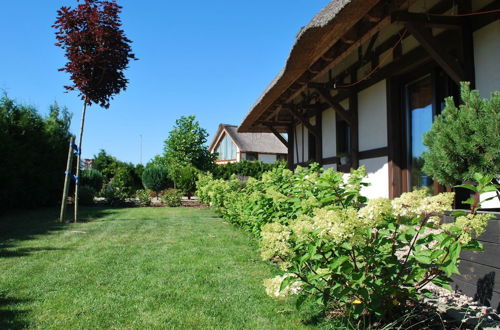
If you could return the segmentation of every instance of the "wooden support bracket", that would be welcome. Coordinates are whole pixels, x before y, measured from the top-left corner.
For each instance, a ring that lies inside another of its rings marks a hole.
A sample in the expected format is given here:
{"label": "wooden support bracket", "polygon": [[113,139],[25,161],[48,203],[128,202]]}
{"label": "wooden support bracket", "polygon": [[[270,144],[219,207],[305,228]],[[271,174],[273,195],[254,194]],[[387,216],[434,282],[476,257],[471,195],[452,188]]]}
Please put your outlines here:
{"label": "wooden support bracket", "polygon": [[269,128],[269,129],[284,145],[288,148],[289,145],[287,140],[274,128],[275,127],[269,124],[265,124],[265,126]]}
{"label": "wooden support bracket", "polygon": [[310,124],[310,123],[301,113],[296,110],[296,105],[289,104],[283,107],[295,118],[308,129],[308,131],[312,133],[315,137],[319,138],[320,137],[320,133],[318,132],[317,128]]}
{"label": "wooden support bracket", "polygon": [[391,14],[391,19],[392,23],[410,23],[421,24],[428,27],[447,28],[457,29],[461,28],[464,23],[463,17],[445,16],[434,16],[428,15],[424,13],[412,13],[404,11],[398,11]]}
{"label": "wooden support bracket", "polygon": [[352,125],[352,119],[350,115],[344,108],[340,103],[336,102],[327,89],[323,88],[317,88],[318,92],[335,111],[339,116],[349,124]]}
{"label": "wooden support bracket", "polygon": [[462,81],[466,80],[465,71],[457,58],[453,57],[446,51],[443,48],[429,30],[428,30],[421,24],[409,22],[405,24],[409,32],[419,41],[422,46],[429,54],[440,66],[457,84]]}

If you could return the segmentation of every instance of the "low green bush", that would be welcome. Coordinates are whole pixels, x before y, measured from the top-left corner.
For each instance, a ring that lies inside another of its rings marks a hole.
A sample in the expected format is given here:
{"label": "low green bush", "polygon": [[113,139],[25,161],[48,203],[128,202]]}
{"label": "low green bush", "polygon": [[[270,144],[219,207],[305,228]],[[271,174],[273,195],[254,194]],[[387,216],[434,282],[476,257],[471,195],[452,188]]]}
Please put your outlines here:
{"label": "low green bush", "polygon": [[161,198],[162,201],[166,206],[171,207],[177,207],[182,205],[181,200],[182,202],[182,193],[180,190],[176,189],[167,189],[162,193]]}
{"label": "low green bush", "polygon": [[79,187],[78,196],[78,200],[80,205],[89,206],[94,204],[94,198],[96,194],[96,190],[92,187],[87,185],[82,185]]}
{"label": "low green bush", "polygon": [[261,178],[263,173],[267,172],[278,166],[283,166],[284,162],[277,162],[274,164],[266,164],[260,161],[249,161],[245,160],[238,162],[234,163],[230,163],[216,166],[211,172],[214,178],[219,179],[229,179],[232,175],[249,177],[253,177],[259,179]]}
{"label": "low green bush", "polygon": [[151,201],[151,191],[142,189],[136,191],[136,202],[138,206],[145,207],[150,205]]}
{"label": "low green bush", "polygon": [[126,187],[125,187],[120,184],[114,183],[112,179],[112,181],[104,186],[102,191],[102,195],[106,200],[107,204],[114,206],[122,206],[126,204],[126,199],[129,198],[129,193]]}
{"label": "low green bush", "polygon": [[[294,173],[281,167],[264,174],[261,180],[250,179],[244,184],[235,179],[227,180],[216,180],[209,175],[200,177],[198,183],[198,196],[200,200],[213,206],[227,220],[251,231],[260,238],[262,258],[270,261],[282,269],[282,275],[265,281],[266,293],[275,298],[296,297],[297,306],[316,306],[318,313],[333,312],[341,317],[369,316],[387,322],[393,321],[411,309],[422,296],[428,294],[424,287],[429,282],[450,289],[451,276],[458,273],[460,250],[481,250],[481,244],[474,239],[483,232],[491,215],[475,213],[479,206],[479,197],[467,201],[472,205],[471,212],[454,212],[455,222],[441,224],[443,213],[452,209],[453,192],[430,197],[422,190],[404,194],[392,201],[382,198],[367,201],[360,193],[366,173],[361,169],[352,171],[348,178],[330,169],[324,170],[312,165],[310,169],[298,168]],[[496,189],[490,183],[492,178],[477,175],[478,186],[463,186],[475,190],[476,194]]]}

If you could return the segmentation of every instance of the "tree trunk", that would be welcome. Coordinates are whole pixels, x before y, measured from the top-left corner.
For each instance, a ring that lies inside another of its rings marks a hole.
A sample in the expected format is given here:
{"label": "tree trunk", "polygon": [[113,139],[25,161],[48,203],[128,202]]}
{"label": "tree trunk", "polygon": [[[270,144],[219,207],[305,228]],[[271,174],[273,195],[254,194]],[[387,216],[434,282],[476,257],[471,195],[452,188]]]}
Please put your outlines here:
{"label": "tree trunk", "polygon": [[82,140],[83,136],[85,119],[87,103],[87,99],[85,97],[84,104],[82,114],[81,122],[79,139],[77,156],[76,171],[75,187],[74,212],[74,222],[76,223],[78,220],[78,198],[79,184],[80,166],[82,147]]}

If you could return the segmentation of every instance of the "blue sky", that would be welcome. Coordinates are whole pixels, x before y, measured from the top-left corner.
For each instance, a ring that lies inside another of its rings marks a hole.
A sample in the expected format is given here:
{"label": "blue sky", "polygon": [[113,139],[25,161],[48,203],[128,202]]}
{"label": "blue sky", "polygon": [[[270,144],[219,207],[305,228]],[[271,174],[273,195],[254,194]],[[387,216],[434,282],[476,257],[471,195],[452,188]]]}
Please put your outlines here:
{"label": "blue sky", "polygon": [[[88,110],[83,147],[83,157],[90,158],[102,148],[122,160],[138,164],[140,160],[140,134],[143,136],[143,164],[162,151],[164,141],[178,116],[194,114],[212,136],[220,123],[239,124],[251,106],[284,64],[297,33],[329,0],[203,1],[118,0],[123,7],[122,18],[126,34],[133,42],[133,50],[140,61],[132,62],[126,74],[130,81],[128,90],[115,97],[108,110],[93,106]],[[2,43],[0,54],[0,89],[19,102],[36,106],[45,115],[53,101],[68,107],[73,114],[72,130],[75,134],[79,127],[82,105],[75,92],[65,93],[63,86],[69,84],[68,74],[57,71],[66,61],[62,51],[54,46],[54,32],[51,28],[58,8],[64,5],[75,5],[77,0],[26,0],[24,1],[3,1],[0,23],[0,39]]]}

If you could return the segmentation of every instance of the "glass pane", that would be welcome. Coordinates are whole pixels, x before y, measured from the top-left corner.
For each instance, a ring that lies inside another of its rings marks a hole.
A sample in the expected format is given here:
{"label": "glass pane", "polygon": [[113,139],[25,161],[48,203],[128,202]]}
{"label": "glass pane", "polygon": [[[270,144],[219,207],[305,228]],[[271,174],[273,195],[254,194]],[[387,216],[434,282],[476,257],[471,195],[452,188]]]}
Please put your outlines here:
{"label": "glass pane", "polygon": [[231,159],[236,159],[237,157],[236,152],[236,148],[233,142],[231,141],[230,140],[231,152]]}
{"label": "glass pane", "polygon": [[224,148],[224,157],[223,159],[227,160],[228,158],[228,140],[226,135],[223,140]]}
{"label": "glass pane", "polygon": [[422,155],[426,148],[423,144],[423,135],[431,128],[433,119],[432,102],[432,84],[431,77],[429,76],[407,85],[407,96],[409,127],[409,159],[411,175],[410,182],[412,188],[425,187],[431,187],[433,184],[432,178],[422,173],[423,161]]}

